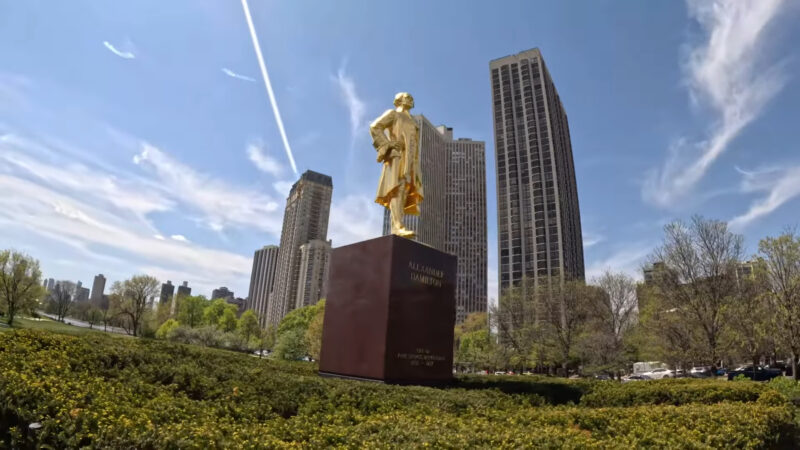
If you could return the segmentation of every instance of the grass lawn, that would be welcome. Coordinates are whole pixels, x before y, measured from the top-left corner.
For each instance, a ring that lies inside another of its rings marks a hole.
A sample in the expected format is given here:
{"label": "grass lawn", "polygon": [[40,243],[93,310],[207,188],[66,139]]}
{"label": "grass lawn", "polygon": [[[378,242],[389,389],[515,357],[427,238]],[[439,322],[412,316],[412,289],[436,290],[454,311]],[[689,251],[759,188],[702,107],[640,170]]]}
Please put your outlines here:
{"label": "grass lawn", "polygon": [[12,329],[33,329],[44,330],[52,332],[64,334],[79,335],[90,333],[100,332],[100,331],[76,326],[63,323],[44,317],[37,319],[17,316],[14,320],[13,327],[8,326],[4,317],[0,322],[0,332]]}

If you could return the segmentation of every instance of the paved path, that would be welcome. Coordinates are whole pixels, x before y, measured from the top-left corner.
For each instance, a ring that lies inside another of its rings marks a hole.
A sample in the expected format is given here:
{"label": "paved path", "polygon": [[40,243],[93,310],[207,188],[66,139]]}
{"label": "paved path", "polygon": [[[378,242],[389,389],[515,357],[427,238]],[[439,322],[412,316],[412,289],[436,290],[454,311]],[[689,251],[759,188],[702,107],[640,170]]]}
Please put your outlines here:
{"label": "paved path", "polygon": [[[91,328],[95,330],[102,331],[113,333],[128,335],[128,333],[122,328],[117,327],[109,326],[105,330],[102,324],[96,324],[93,326],[86,322],[82,321],[72,318],[65,318],[63,323],[69,324],[75,326],[86,328]],[[38,313],[43,316],[50,318],[57,321],[57,316],[39,311]]]}

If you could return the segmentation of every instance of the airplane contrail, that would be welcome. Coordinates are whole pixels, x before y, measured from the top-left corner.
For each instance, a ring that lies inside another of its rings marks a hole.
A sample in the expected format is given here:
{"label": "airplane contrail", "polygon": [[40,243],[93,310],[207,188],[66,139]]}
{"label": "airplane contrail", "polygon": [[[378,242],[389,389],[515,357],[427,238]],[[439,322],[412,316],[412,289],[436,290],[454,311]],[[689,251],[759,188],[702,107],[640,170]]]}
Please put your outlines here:
{"label": "airplane contrail", "polygon": [[265,64],[248,6],[247,0],[241,0],[242,5],[256,54],[260,69],[276,121],[290,164],[295,174],[298,175],[297,169],[290,145],[287,137],[281,117]]}

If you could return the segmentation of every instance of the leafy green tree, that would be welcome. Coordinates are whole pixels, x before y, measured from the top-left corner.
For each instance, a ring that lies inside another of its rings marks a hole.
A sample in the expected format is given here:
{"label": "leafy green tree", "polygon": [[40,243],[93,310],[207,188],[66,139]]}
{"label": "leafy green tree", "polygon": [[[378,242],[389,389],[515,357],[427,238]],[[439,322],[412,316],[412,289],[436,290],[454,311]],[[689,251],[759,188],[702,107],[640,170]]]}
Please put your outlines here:
{"label": "leafy green tree", "polygon": [[211,301],[209,305],[205,309],[203,313],[203,320],[205,324],[217,327],[222,329],[223,317],[226,313],[226,311],[232,311],[235,320],[236,313],[238,309],[235,305],[228,304],[225,299],[220,298]]}
{"label": "leafy green tree", "polygon": [[308,355],[308,348],[305,336],[305,331],[301,328],[291,328],[278,335],[274,353],[279,358],[286,360],[299,360]]}
{"label": "leafy green tree", "polygon": [[651,261],[661,263],[663,267],[653,281],[658,288],[656,293],[661,296],[660,302],[665,308],[690,326],[699,330],[699,339],[694,342],[698,347],[694,350],[715,368],[720,359],[726,324],[724,312],[725,308],[738,298],[737,274],[743,254],[743,237],[728,230],[727,223],[695,216],[688,225],[678,220],[665,226],[665,235],[662,246],[656,249],[651,256]]}
{"label": "leafy green tree", "polygon": [[759,245],[759,253],[763,258],[765,266],[767,298],[775,321],[780,345],[792,355],[792,371],[794,380],[798,380],[798,358],[800,358],[800,237],[794,231],[788,230],[777,237],[768,237],[762,240]]}
{"label": "leafy green tree", "polygon": [[148,302],[155,297],[159,292],[159,285],[158,280],[151,276],[145,275],[136,275],[129,279],[121,282],[115,282],[112,287],[112,292],[116,301],[114,308],[118,315],[125,319],[124,324],[129,333],[135,336],[141,335],[143,321],[148,310]]}
{"label": "leafy green tree", "polygon": [[325,309],[325,300],[323,299],[316,304],[316,311],[307,328],[305,337],[309,355],[315,360],[319,361],[322,342],[323,324]]}
{"label": "leafy green tree", "polygon": [[246,310],[239,319],[238,328],[239,332],[244,339],[245,343],[249,343],[251,339],[259,335],[260,329],[258,319],[254,311],[252,310]]}
{"label": "leafy green tree", "polygon": [[271,324],[265,328],[260,330],[259,335],[259,341],[258,343],[260,352],[258,356],[262,357],[264,353],[264,350],[274,350],[277,338],[277,329],[278,328]]}
{"label": "leafy green tree", "polygon": [[161,339],[169,339],[172,335],[174,331],[180,327],[180,325],[178,321],[174,319],[168,319],[159,327],[155,334],[156,338]]}
{"label": "leafy green tree", "polygon": [[317,304],[295,309],[290,312],[283,318],[278,327],[276,335],[275,353],[279,358],[288,359],[299,359],[308,355],[309,351],[307,341],[305,337],[310,324],[316,315],[319,309],[324,308],[324,304],[317,303]]}
{"label": "leafy green tree", "polygon": [[41,273],[38,261],[23,253],[9,250],[0,251],[0,304],[7,316],[7,323],[11,326],[18,312],[32,312],[45,295],[45,290],[41,284]]}
{"label": "leafy green tree", "polygon": [[219,319],[218,325],[217,325],[219,329],[225,332],[232,332],[236,330],[238,323],[236,316],[235,307],[233,309],[229,308],[224,309],[222,315]]}
{"label": "leafy green tree", "polygon": [[201,296],[181,296],[178,298],[177,309],[177,318],[180,323],[191,328],[199,327],[203,322],[204,312],[209,303],[205,297]]}

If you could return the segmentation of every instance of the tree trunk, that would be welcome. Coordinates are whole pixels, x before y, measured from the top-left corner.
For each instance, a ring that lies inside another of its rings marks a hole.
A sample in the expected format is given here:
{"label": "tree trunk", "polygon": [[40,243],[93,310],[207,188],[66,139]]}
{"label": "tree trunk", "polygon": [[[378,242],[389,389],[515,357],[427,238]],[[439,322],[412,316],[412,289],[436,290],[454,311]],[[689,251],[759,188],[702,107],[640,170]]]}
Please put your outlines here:
{"label": "tree trunk", "polygon": [[792,371],[792,378],[794,381],[798,381],[798,367],[797,356],[796,352],[792,352],[792,359],[791,363]]}
{"label": "tree trunk", "polygon": [[8,316],[8,319],[7,324],[11,327],[13,326],[13,322],[15,315],[15,308],[9,305],[7,312]]}
{"label": "tree trunk", "polygon": [[753,360],[752,358],[753,364],[753,381],[756,381],[757,372],[758,358],[757,356],[753,356]]}

